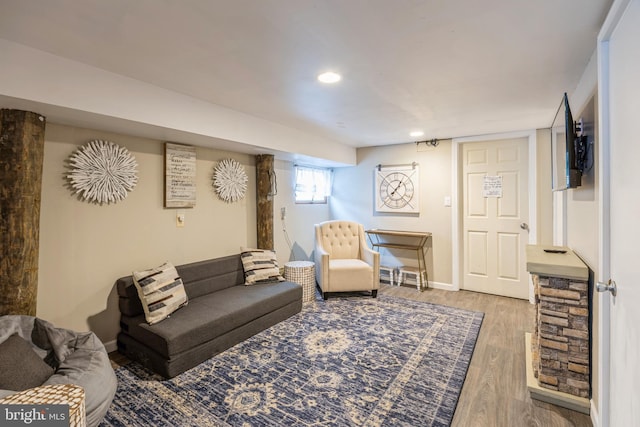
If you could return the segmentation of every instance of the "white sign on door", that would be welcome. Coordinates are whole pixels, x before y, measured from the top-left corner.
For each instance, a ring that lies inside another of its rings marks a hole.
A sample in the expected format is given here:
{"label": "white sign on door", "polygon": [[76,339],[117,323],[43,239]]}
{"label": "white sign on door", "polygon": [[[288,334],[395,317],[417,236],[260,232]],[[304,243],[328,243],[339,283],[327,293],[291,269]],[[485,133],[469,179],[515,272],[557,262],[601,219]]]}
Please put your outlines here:
{"label": "white sign on door", "polygon": [[503,189],[502,180],[502,176],[485,176],[483,183],[483,196],[486,198],[494,197],[492,198],[502,198],[502,187]]}

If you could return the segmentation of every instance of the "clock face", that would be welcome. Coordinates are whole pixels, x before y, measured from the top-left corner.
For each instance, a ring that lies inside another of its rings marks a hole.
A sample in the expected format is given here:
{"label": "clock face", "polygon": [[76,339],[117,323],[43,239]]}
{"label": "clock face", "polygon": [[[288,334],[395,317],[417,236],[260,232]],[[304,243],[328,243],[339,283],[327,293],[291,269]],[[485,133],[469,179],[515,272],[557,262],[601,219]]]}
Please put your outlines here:
{"label": "clock face", "polygon": [[417,166],[406,169],[398,170],[378,170],[376,176],[376,211],[381,212],[419,212],[418,195],[417,187],[418,185],[418,173]]}
{"label": "clock face", "polygon": [[411,201],[414,195],[414,186],[412,181],[406,174],[399,172],[395,172],[388,175],[382,179],[379,190],[380,192],[380,197],[383,203],[390,208],[397,209],[404,207]]}

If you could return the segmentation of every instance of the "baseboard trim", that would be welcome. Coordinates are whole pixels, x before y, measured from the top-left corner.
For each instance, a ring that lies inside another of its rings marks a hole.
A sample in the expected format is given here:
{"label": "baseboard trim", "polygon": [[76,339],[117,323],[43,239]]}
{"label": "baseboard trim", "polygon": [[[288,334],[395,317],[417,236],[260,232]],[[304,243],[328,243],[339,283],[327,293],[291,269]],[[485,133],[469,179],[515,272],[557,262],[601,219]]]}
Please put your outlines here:
{"label": "baseboard trim", "polygon": [[117,350],[117,340],[114,339],[114,340],[107,342],[103,343],[107,352],[110,353]]}
{"label": "baseboard trim", "polygon": [[440,289],[450,291],[457,291],[460,289],[456,289],[452,284],[446,283],[429,281],[429,287],[436,289]]}
{"label": "baseboard trim", "polygon": [[[456,289],[452,284],[430,281],[428,283],[428,288],[434,289],[438,289],[450,291],[457,291],[460,289]],[[415,285],[403,284],[398,284],[390,285],[387,283],[379,282],[383,285],[394,287],[402,286],[401,287],[417,289]],[[426,290],[423,287],[422,291]]]}
{"label": "baseboard trim", "polygon": [[599,414],[597,408],[593,399],[591,399],[590,412],[591,419],[593,426],[594,427],[600,427],[600,423]]}

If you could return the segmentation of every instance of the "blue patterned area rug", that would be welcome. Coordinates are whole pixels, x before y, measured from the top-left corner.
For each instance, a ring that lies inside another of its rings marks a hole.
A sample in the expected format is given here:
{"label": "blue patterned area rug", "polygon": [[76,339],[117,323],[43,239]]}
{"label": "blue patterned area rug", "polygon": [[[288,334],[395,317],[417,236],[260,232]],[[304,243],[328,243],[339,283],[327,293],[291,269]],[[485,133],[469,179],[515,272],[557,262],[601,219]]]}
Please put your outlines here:
{"label": "blue patterned area rug", "polygon": [[365,297],[318,300],[304,305],[302,312],[282,322],[172,379],[163,380],[134,362],[116,369],[119,384],[114,401],[102,425],[109,426],[449,426],[453,416],[484,315],[480,313],[388,296],[382,294],[376,299]]}

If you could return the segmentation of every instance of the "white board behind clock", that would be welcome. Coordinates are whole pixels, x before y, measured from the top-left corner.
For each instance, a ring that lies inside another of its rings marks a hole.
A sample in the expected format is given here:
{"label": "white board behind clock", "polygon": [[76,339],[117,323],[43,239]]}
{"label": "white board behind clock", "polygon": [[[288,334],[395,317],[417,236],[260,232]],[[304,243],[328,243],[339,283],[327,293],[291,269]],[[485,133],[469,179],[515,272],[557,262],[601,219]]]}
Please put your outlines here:
{"label": "white board behind clock", "polygon": [[419,213],[420,209],[419,196],[419,167],[416,163],[412,165],[387,167],[382,166],[375,168],[375,212],[381,212],[404,213]]}

